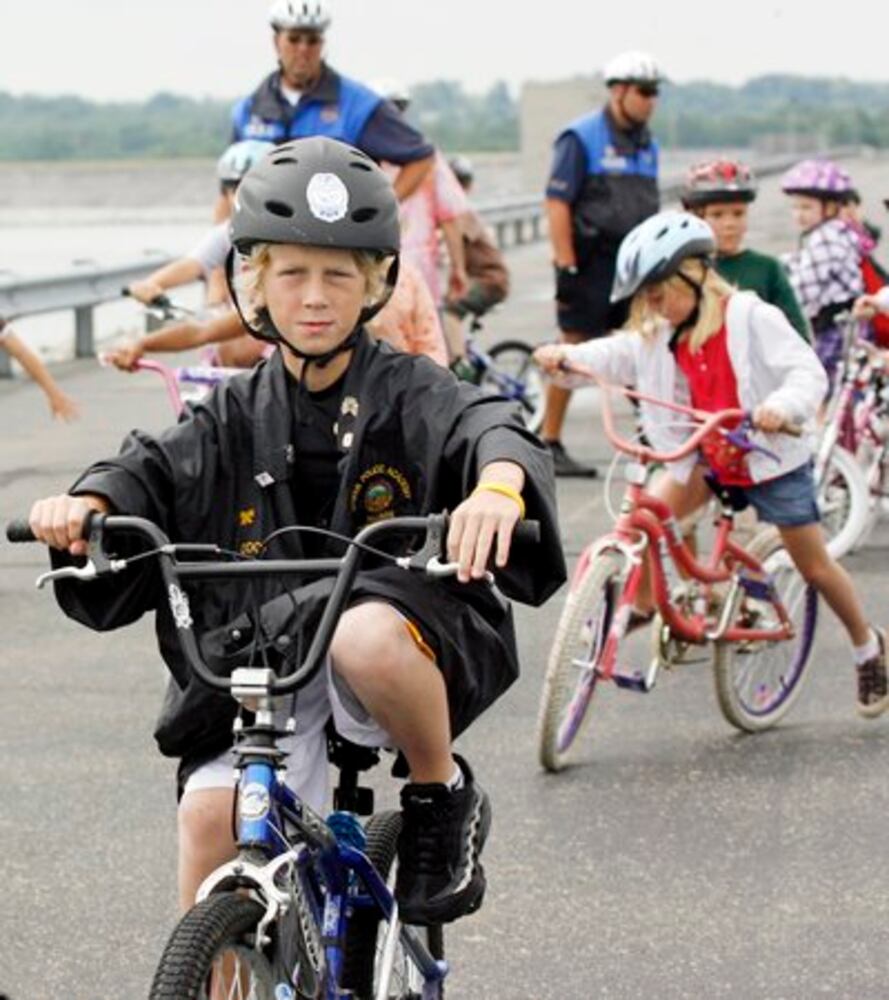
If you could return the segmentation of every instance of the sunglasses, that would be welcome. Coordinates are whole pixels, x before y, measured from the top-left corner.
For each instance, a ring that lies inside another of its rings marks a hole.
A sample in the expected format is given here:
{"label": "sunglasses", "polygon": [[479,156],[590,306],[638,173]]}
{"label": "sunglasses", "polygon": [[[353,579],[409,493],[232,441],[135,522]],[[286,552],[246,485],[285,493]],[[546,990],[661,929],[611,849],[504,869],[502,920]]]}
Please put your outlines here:
{"label": "sunglasses", "polygon": [[302,44],[311,47],[315,47],[321,45],[323,41],[322,35],[311,33],[301,33],[289,33],[285,36],[288,42],[294,46]]}
{"label": "sunglasses", "polygon": [[635,84],[635,89],[640,96],[647,98],[654,98],[659,96],[659,87],[655,85]]}

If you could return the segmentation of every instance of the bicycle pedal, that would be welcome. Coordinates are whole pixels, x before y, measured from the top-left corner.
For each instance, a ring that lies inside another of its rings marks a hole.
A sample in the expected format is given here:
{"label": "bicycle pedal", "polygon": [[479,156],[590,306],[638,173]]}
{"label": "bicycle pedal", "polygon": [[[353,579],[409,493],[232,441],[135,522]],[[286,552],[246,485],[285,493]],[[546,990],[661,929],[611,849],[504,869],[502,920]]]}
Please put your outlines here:
{"label": "bicycle pedal", "polygon": [[652,662],[647,673],[636,671],[631,674],[627,673],[615,672],[611,678],[617,687],[639,693],[649,693],[654,686],[659,665],[656,659]]}
{"label": "bicycle pedal", "polygon": [[755,600],[768,602],[775,598],[775,592],[771,581],[767,580],[758,579],[745,575],[739,575],[739,584],[746,594]]}

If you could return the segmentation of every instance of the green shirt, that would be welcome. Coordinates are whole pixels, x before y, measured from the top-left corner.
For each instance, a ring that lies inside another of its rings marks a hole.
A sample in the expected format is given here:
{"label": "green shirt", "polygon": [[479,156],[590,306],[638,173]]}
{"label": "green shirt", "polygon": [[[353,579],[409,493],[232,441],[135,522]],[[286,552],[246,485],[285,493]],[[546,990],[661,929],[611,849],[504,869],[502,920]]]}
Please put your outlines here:
{"label": "green shirt", "polygon": [[772,257],[750,250],[744,250],[730,257],[721,256],[717,258],[716,269],[725,280],[743,290],[752,290],[763,300],[779,308],[794,327],[807,342],[811,343],[811,331],[787,277],[779,261]]}

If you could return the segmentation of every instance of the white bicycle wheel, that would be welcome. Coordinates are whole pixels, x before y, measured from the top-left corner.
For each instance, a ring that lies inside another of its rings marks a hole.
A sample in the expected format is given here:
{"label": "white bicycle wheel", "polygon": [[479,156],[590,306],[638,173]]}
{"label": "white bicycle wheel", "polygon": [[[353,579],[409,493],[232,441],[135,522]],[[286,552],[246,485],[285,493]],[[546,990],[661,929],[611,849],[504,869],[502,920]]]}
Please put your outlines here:
{"label": "white bicycle wheel", "polygon": [[556,772],[565,767],[588,718],[598,679],[596,671],[605,645],[627,570],[625,556],[613,551],[599,553],[590,563],[581,578],[567,596],[549,655],[540,704],[538,724],[538,753],[541,764],[547,771]]}
{"label": "white bicycle wheel", "polygon": [[852,550],[863,536],[867,527],[869,514],[869,491],[864,471],[854,456],[841,446],[835,446],[832,450],[825,470],[818,484],[817,499],[829,552],[835,558],[840,558]]}
{"label": "white bicycle wheel", "polygon": [[884,502],[886,487],[886,461],[883,445],[877,446],[866,440],[859,448],[856,454],[856,459],[866,485],[867,495],[867,506],[864,525],[855,544],[856,550],[865,545],[877,523],[885,513]]}

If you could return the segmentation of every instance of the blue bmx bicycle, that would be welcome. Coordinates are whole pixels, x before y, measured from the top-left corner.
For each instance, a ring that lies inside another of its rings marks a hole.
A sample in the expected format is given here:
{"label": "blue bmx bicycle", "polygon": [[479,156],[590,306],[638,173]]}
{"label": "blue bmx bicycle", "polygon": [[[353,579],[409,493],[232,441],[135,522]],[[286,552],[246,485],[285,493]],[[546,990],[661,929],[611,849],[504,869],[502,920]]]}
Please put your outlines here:
{"label": "blue bmx bicycle", "polygon": [[[296,728],[292,716],[283,732],[275,718],[274,701],[305,686],[324,663],[337,623],[346,606],[363,555],[368,552],[391,560],[404,569],[442,578],[456,573],[456,564],[441,562],[447,514],[395,518],[369,525],[350,540],[344,557],[323,559],[237,559],[213,544],[173,544],[151,521],[129,516],[91,516],[84,532],[90,546],[86,565],[60,568],[40,576],[38,586],[57,579],[94,580],[120,572],[134,561],[156,556],[184,658],[195,676],[210,688],[231,694],[254,718],[248,725],[240,714],[233,724],[237,785],[235,820],[238,855],[204,880],[195,906],[182,918],[164,949],[151,989],[149,1000],[441,1000],[446,972],[442,928],[403,926],[393,892],[400,813],[392,811],[373,814],[373,790],[358,786],[358,774],[378,761],[378,752],[333,738],[331,760],[340,770],[333,811],[325,820],[284,784],[286,752],[278,746],[279,739]],[[292,673],[281,677],[267,663],[256,666],[258,642],[228,676],[217,676],[206,663],[194,627],[185,582],[292,576],[336,578],[304,658]],[[105,542],[123,534],[148,542],[149,550],[123,559],[109,554]],[[400,535],[423,540],[410,555],[395,556],[369,544]],[[9,541],[34,541],[27,522],[16,521],[6,527]],[[534,541],[540,526],[528,521],[517,526],[516,537]],[[364,826],[357,816],[371,815]]]}
{"label": "blue bmx bicycle", "polygon": [[486,351],[479,345],[478,338],[483,326],[479,316],[474,314],[466,338],[466,354],[454,371],[460,378],[478,385],[488,393],[498,395],[514,401],[520,405],[525,423],[532,432],[538,433],[543,420],[545,405],[545,391],[542,373],[533,362],[533,347],[521,340],[500,340]]}

